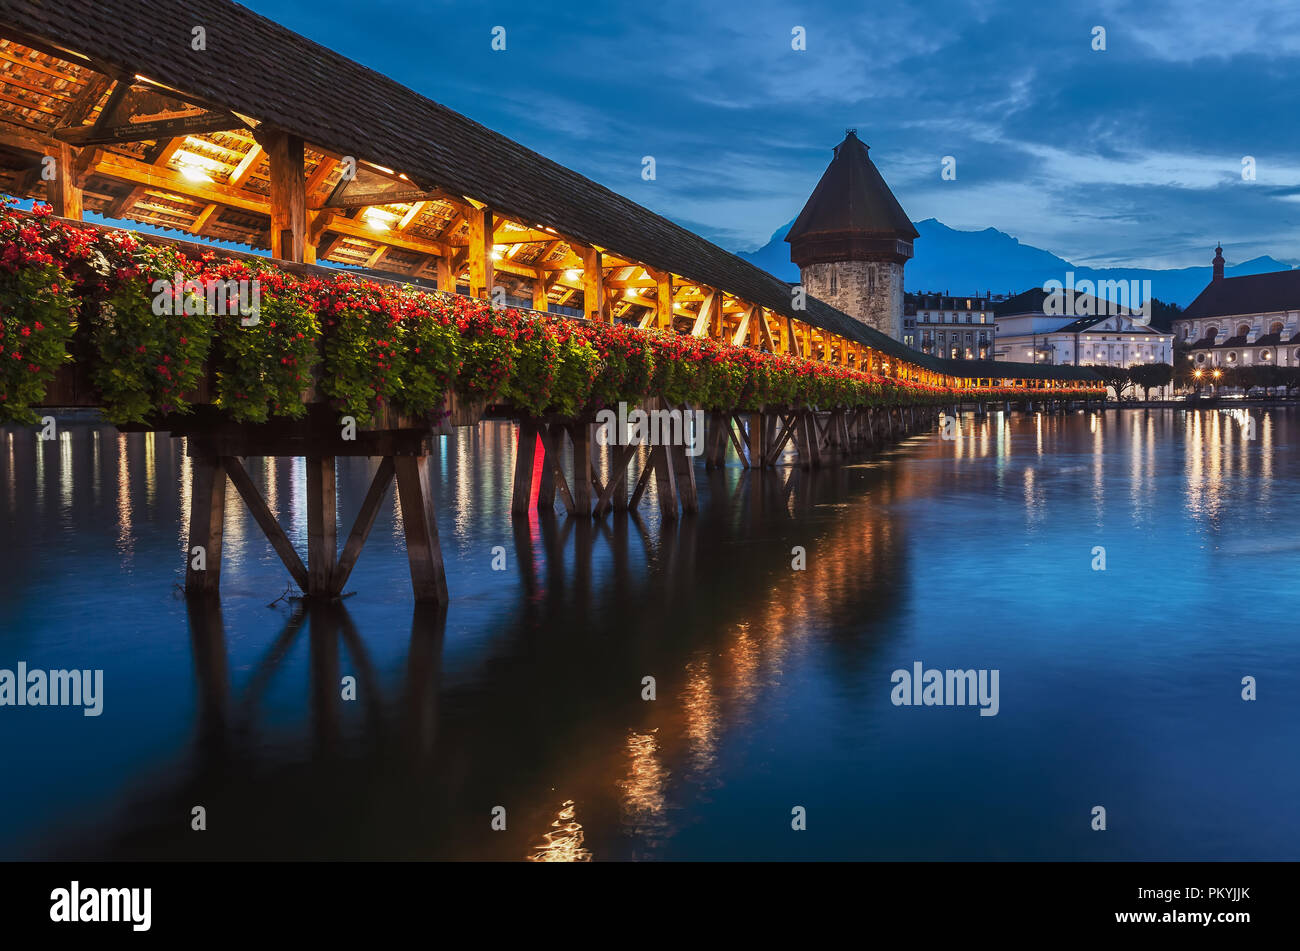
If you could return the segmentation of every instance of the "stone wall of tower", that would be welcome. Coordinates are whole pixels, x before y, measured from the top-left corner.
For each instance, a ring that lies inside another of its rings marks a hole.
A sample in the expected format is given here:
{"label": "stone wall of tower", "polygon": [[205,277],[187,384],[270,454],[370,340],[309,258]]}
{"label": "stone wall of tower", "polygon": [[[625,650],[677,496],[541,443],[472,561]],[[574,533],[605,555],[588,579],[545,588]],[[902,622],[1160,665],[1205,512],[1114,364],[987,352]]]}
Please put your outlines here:
{"label": "stone wall of tower", "polygon": [[897,340],[902,340],[903,292],[904,264],[890,261],[848,261],[828,263],[814,263],[801,268],[801,281],[808,295],[820,299],[858,320]]}

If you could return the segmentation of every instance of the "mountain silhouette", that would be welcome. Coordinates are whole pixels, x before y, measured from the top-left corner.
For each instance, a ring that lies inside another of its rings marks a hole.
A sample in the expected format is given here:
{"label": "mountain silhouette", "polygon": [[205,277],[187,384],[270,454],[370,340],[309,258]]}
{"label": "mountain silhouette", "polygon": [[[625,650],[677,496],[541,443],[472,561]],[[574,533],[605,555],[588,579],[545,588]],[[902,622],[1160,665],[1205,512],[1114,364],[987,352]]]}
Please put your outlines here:
{"label": "mountain silhouette", "polygon": [[[1186,307],[1212,279],[1212,249],[1207,249],[1205,266],[1171,269],[1077,266],[1046,250],[1022,243],[1012,236],[991,227],[976,232],[952,229],[933,218],[914,223],[920,235],[914,244],[915,256],[905,267],[905,289],[920,292],[946,292],[959,296],[1014,293],[1040,286],[1047,280],[1065,281],[1067,271],[1074,271],[1076,285],[1081,280],[1151,280],[1151,294],[1161,301]],[[739,252],[739,256],[791,284],[799,280],[799,270],[789,261],[789,245],[783,240],[792,222],[776,230],[768,243],[754,252]],[[1291,265],[1266,255],[1225,268],[1229,277],[1292,269]]]}

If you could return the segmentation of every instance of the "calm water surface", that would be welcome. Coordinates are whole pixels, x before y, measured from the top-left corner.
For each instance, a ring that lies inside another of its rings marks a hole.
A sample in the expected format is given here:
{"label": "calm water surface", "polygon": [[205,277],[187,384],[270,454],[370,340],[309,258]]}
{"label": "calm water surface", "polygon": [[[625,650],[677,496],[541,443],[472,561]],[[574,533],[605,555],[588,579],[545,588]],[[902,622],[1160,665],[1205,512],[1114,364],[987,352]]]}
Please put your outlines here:
{"label": "calm water surface", "polygon": [[[1300,414],[1256,409],[1253,440],[1237,412],[1164,410],[963,420],[960,440],[920,436],[862,463],[815,473],[699,473],[702,514],[665,526],[654,512],[591,523],[534,516],[513,525],[508,510],[514,431],[492,423],[442,442],[430,463],[453,602],[445,612],[413,607],[397,506],[389,495],[340,608],[309,610],[283,599],[288,574],[230,489],[220,609],[190,608],[180,595],[190,470],[181,441],[70,421],[56,442],[39,443],[32,429],[0,427],[0,667],[104,669],[104,714],[92,719],[71,708],[0,708],[0,857],[633,859],[1159,859],[1300,858],[1299,544],[1292,517],[1300,488]],[[1000,670],[1000,713],[982,718],[975,707],[894,707],[890,673],[919,661],[928,667]],[[248,459],[247,466],[301,552],[306,548],[302,465],[289,459]],[[350,527],[375,462],[340,460],[340,536]],[[1259,700],[1241,700],[1241,677],[1257,677]],[[790,831],[792,807],[807,808],[807,832]],[[190,831],[191,808],[207,809],[207,832]],[[1093,806],[1107,808],[1108,831],[1090,830]],[[357,678],[357,700],[340,699],[341,679]],[[791,570],[793,547],[806,548],[807,570]],[[640,699],[645,676],[656,677],[657,700]],[[506,808],[506,831],[490,828],[495,806]],[[507,571],[492,571],[494,546],[504,547]],[[1092,571],[1095,546],[1105,547],[1106,571]]]}

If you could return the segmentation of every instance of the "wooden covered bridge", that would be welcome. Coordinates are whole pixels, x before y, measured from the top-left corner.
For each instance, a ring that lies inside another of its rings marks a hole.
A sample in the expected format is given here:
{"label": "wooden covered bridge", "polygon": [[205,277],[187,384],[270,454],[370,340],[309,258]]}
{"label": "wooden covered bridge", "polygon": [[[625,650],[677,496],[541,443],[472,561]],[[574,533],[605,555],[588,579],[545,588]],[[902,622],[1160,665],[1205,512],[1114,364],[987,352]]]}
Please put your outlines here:
{"label": "wooden covered bridge", "polygon": [[[77,221],[87,212],[262,250],[300,272],[339,265],[483,301],[503,292],[509,304],[583,320],[674,332],[871,373],[878,377],[980,395],[1000,390],[1099,390],[1101,384],[1088,369],[968,364],[921,355],[813,297],[799,305],[788,284],[647,209],[387,78],[226,0],[162,4],[142,0],[0,0],[0,191],[48,201],[57,216]],[[190,543],[209,552],[205,569],[187,571],[188,590],[215,592],[219,581],[223,502],[228,475],[305,593],[329,597],[341,592],[391,480],[397,480],[417,600],[446,600],[435,516],[422,463],[435,429],[426,421],[390,423],[342,443],[329,407],[321,404],[300,421],[234,425],[201,413],[188,422],[158,421],[157,428],[188,436],[195,472]],[[521,419],[514,510],[559,498],[572,514],[598,514],[639,502],[652,474],[665,515],[694,507],[693,467],[680,448],[657,447],[635,482],[629,472],[632,452],[616,452],[610,472],[597,472],[590,454],[590,419]],[[731,444],[747,467],[770,467],[790,448],[808,465],[932,423],[934,409],[836,410],[784,407],[769,413],[714,413],[709,427],[706,461],[718,465]],[[305,566],[241,467],[241,456],[304,455],[307,466],[309,549]],[[383,456],[361,514],[340,556],[335,537],[334,457],[342,455]],[[573,446],[568,471],[561,461],[565,440]]]}

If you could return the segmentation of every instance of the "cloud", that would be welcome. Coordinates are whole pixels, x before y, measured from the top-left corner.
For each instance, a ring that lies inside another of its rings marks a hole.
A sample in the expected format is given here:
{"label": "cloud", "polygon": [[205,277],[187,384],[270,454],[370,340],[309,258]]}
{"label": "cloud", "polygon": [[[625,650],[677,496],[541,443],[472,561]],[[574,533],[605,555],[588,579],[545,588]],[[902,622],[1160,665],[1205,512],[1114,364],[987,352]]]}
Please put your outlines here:
{"label": "cloud", "polygon": [[[1300,124],[1284,121],[1294,110],[1293,78],[1300,69],[1300,10],[1289,0],[1230,6],[1208,0],[1105,1],[1090,10],[1047,7],[1036,1],[939,0],[925,5],[846,5],[836,0],[707,5],[610,1],[597,6],[555,7],[504,0],[487,9],[446,1],[412,10],[391,0],[372,0],[363,18],[341,0],[323,0],[309,10],[286,0],[247,0],[255,8],[724,245],[742,250],[760,245],[803,205],[847,127],[855,127],[908,213],[967,228],[995,227],[1074,260],[1174,265],[1203,264],[1205,235],[1237,240],[1242,250],[1300,259]],[[939,161],[945,154],[957,157],[958,181],[941,182]],[[639,178],[642,155],[655,155],[659,178],[649,184]],[[508,51],[492,52],[489,31],[498,24],[508,29]],[[1241,182],[1241,158],[1257,158],[1258,181]],[[807,51],[790,49],[791,28],[806,27]],[[1107,27],[1107,51],[1090,48],[1095,24]]]}

